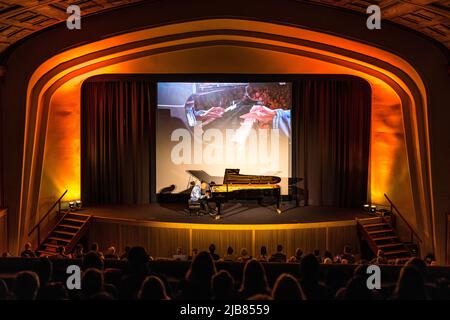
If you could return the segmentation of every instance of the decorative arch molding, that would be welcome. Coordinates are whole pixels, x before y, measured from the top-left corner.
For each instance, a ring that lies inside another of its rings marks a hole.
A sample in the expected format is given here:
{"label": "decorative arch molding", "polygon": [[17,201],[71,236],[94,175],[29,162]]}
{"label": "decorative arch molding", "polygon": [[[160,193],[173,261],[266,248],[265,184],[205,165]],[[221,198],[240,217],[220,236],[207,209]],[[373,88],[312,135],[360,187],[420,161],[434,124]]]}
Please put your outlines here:
{"label": "decorative arch molding", "polygon": [[433,207],[429,159],[427,106],[428,100],[425,85],[414,67],[400,57],[381,49],[327,34],[289,26],[238,19],[205,19],[205,20],[177,23],[138,31],[112,37],[65,51],[45,61],[35,70],[28,83],[22,173],[21,193],[17,239],[17,244],[25,240],[29,224],[33,223],[38,201],[47,128],[48,113],[54,93],[63,85],[75,77],[90,73],[104,67],[153,55],[183,50],[221,46],[229,46],[279,52],[306,57],[342,66],[368,75],[386,84],[395,91],[401,102],[412,191],[416,216],[424,223],[423,229],[418,231],[428,240],[430,250],[435,246],[435,240],[432,219]]}

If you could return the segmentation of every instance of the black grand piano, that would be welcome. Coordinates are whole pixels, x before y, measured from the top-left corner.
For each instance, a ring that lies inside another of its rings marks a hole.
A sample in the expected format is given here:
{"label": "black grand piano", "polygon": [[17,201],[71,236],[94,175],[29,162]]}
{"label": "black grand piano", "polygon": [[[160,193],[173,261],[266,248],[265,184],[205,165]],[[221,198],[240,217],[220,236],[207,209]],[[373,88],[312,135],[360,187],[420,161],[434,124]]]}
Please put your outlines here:
{"label": "black grand piano", "polygon": [[276,203],[277,213],[281,213],[280,208],[280,187],[278,184],[281,180],[281,178],[276,176],[240,175],[240,169],[226,169],[222,184],[210,184],[211,197],[209,201],[215,202],[218,211],[218,215],[220,218],[221,210],[221,204],[230,200],[258,200],[259,204],[264,197],[272,197],[276,199]]}

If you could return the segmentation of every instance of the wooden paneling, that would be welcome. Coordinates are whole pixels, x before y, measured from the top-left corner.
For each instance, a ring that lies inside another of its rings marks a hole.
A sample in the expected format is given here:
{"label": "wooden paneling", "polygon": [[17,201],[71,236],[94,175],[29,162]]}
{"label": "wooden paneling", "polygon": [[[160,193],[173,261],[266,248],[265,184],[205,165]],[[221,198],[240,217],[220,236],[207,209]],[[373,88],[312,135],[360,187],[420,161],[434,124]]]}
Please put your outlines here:
{"label": "wooden paneling", "polygon": [[305,253],[309,253],[318,248],[322,253],[327,249],[326,244],[326,240],[327,228],[315,228],[313,229],[303,229],[281,230],[272,230],[256,231],[255,242],[256,249],[258,255],[261,246],[266,246],[268,250],[269,254],[276,252],[276,246],[279,244],[283,245],[285,254],[289,257],[294,255],[296,248],[301,248]]}
{"label": "wooden paneling", "polygon": [[311,252],[315,249],[319,249],[322,253],[326,250],[330,250],[333,254],[341,253],[344,245],[349,245],[358,251],[358,242],[356,232],[356,226],[351,221],[346,224],[318,223],[291,225],[270,225],[265,231],[261,226],[231,225],[225,225],[221,230],[217,224],[213,230],[206,229],[201,225],[189,225],[184,228],[175,223],[171,224],[167,222],[167,228],[158,223],[149,223],[141,224],[134,222],[119,221],[115,222],[110,220],[104,221],[97,219],[90,228],[88,234],[89,243],[98,242],[102,251],[112,245],[116,247],[118,251],[122,252],[125,246],[141,245],[146,248],[153,257],[171,257],[175,252],[177,247],[181,246],[184,252],[191,252],[194,247],[200,251],[207,250],[211,243],[215,244],[217,254],[223,256],[229,246],[233,247],[237,256],[242,248],[246,248],[252,256],[258,256],[261,246],[267,246],[269,254],[275,252],[277,244],[283,244],[284,252],[289,256],[294,255],[296,248],[300,248],[306,253]]}
{"label": "wooden paneling", "polygon": [[242,248],[246,248],[250,253],[252,249],[252,231],[250,230],[192,230],[192,247],[200,250],[208,250],[209,244],[214,243],[217,250],[217,254],[222,256],[230,245],[234,250],[234,254],[237,256]]}
{"label": "wooden paneling", "polygon": [[0,254],[4,252],[8,251],[8,244],[7,219],[7,210],[5,209],[0,209]]}
{"label": "wooden paneling", "polygon": [[450,265],[450,213],[448,213],[447,216],[446,235],[447,233],[446,250],[446,264],[449,265]]}
{"label": "wooden paneling", "polygon": [[359,241],[357,235],[356,228],[353,226],[345,226],[341,227],[336,227],[327,228],[327,249],[335,255],[343,252],[343,247],[348,244],[353,250],[355,252],[359,252]]}
{"label": "wooden paneling", "polygon": [[181,229],[159,228],[119,223],[99,222],[94,222],[88,231],[89,243],[98,242],[102,250],[106,250],[108,246],[114,245],[118,252],[123,252],[125,246],[143,246],[153,257],[171,257],[175,252],[176,248],[180,246],[185,250],[189,247],[189,229]]}

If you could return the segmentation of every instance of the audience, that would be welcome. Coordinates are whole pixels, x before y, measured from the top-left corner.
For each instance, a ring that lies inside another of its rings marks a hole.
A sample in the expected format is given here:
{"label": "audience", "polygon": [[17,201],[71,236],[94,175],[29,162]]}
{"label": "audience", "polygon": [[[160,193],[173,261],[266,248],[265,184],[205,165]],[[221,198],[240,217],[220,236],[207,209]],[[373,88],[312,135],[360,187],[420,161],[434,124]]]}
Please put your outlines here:
{"label": "audience", "polygon": [[303,292],[307,300],[330,300],[334,298],[330,290],[321,284],[319,282],[319,278],[320,266],[316,256],[312,254],[307,254],[302,260],[300,266],[300,285]]}
{"label": "audience", "polygon": [[302,259],[303,255],[303,251],[299,248],[297,248],[295,252],[295,255],[290,258],[289,261],[291,263],[300,263]]}
{"label": "audience", "polygon": [[150,259],[150,257],[144,248],[139,246],[137,246],[130,249],[128,257],[128,273],[122,276],[119,286],[119,295],[120,299],[130,300],[131,299],[137,299],[141,286],[143,282],[149,275],[150,271],[148,266]]}
{"label": "audience", "polygon": [[126,260],[128,259],[128,255],[131,248],[129,246],[125,246],[124,251],[124,253],[120,256],[120,260]]}
{"label": "audience", "polygon": [[298,282],[292,275],[287,274],[283,274],[278,277],[275,283],[273,288],[272,295],[273,300],[304,300],[302,292]]}
{"label": "audience", "polygon": [[73,253],[72,254],[72,258],[77,259],[82,259],[84,256],[84,249],[83,245],[79,243],[80,244],[77,244]]}
{"label": "audience", "polygon": [[347,284],[343,293],[343,300],[372,300],[373,298],[372,290],[369,289],[367,285],[367,279],[361,276],[356,276],[351,278]]}
{"label": "audience", "polygon": [[238,263],[239,262],[245,263],[251,259],[253,258],[248,254],[248,252],[246,248],[242,248],[240,254],[240,255],[237,259]]}
{"label": "audience", "polygon": [[64,246],[58,246],[58,247],[55,252],[58,253],[50,258],[61,259],[65,259],[70,258],[70,256],[66,254]]}
{"label": "audience", "polygon": [[276,253],[272,254],[272,255],[269,260],[271,262],[280,262],[282,263],[286,262],[287,257],[286,256],[282,251],[283,251],[283,246],[280,244],[278,244]]}
{"label": "audience", "polygon": [[263,262],[268,262],[269,260],[269,258],[267,248],[266,246],[262,246],[260,250],[260,254],[257,258],[258,261]]}
{"label": "audience", "polygon": [[183,251],[182,247],[177,247],[176,252],[172,257],[174,260],[179,261],[184,261],[188,259],[187,255],[184,254]]}
{"label": "audience", "polygon": [[161,279],[155,276],[150,276],[145,279],[139,292],[138,297],[141,300],[170,300],[166,292],[165,286]]}
{"label": "audience", "polygon": [[191,261],[195,258],[198,253],[198,249],[197,248],[193,248],[192,251],[192,255],[188,257],[188,260]]}
{"label": "audience", "polygon": [[107,250],[105,255],[104,256],[105,259],[109,259],[118,260],[119,258],[117,254],[116,255],[116,250],[114,246],[110,246]]}
{"label": "audience", "polygon": [[94,251],[89,252],[83,256],[82,263],[82,269],[85,270],[91,268],[95,268],[99,270],[103,270],[104,268],[104,262],[102,258]]}
{"label": "audience", "polygon": [[434,254],[431,253],[427,255],[424,260],[427,265],[436,265],[436,260]]}
{"label": "audience", "polygon": [[21,253],[21,257],[25,257],[32,258],[36,257],[36,255],[34,251],[32,250],[32,246],[30,242],[27,242],[24,247],[24,249]]}
{"label": "audience", "polygon": [[99,247],[98,243],[96,243],[94,242],[91,246],[91,252],[95,252],[101,259],[104,259],[103,253],[100,250],[99,252]]}
{"label": "audience", "polygon": [[48,259],[50,258],[44,257],[40,257],[36,264],[33,270],[37,273],[39,280],[41,286],[45,286],[52,278],[53,270],[53,266],[52,261]]}
{"label": "audience", "polygon": [[400,273],[393,296],[393,299],[406,300],[425,300],[428,298],[427,295],[423,277],[420,271],[415,267],[411,265],[405,265],[400,272]]}
{"label": "audience", "polygon": [[[381,290],[370,290],[367,286],[367,271],[368,261],[358,260],[349,246],[345,246],[342,254],[335,257],[329,251],[325,251],[322,259],[318,250],[304,256],[302,250],[298,248],[288,262],[300,263],[298,280],[291,274],[284,273],[276,278],[267,261],[287,261],[281,245],[277,245],[277,251],[268,259],[266,246],[261,247],[258,259],[252,259],[244,247],[239,257],[235,259],[233,247],[229,247],[217,266],[221,270],[217,272],[214,260],[217,256],[214,243],[210,246],[209,250],[198,253],[193,248],[193,260],[183,280],[169,278],[170,274],[163,271],[151,272],[149,263],[152,259],[143,247],[126,248],[125,263],[111,264],[111,260],[119,260],[114,247],[110,247],[104,257],[98,250],[98,245],[94,244],[91,251],[84,255],[82,245],[76,247],[72,256],[82,258],[82,290],[68,291],[61,275],[60,262],[44,257],[36,259],[29,271],[18,272],[9,288],[6,282],[0,279],[0,300],[12,299],[21,300],[63,300],[80,298],[86,300],[110,300],[123,299],[164,300],[177,299],[200,300],[210,299],[219,300],[244,299],[253,300],[376,300],[386,299],[403,300],[450,299],[450,283],[448,277],[432,278],[436,271],[431,272],[429,266],[436,262],[432,254],[427,255],[424,260],[417,258],[410,258],[400,271],[395,284],[391,279],[385,280]],[[373,261],[379,264],[389,263],[381,249]],[[337,264],[360,264],[353,270],[353,274],[349,279],[348,269],[336,266]],[[31,244],[27,243],[21,255],[25,258],[31,258]],[[55,258],[67,258],[64,247],[60,246],[57,250],[58,254]],[[244,263],[242,271],[237,272],[235,261]],[[275,280],[271,291],[265,267],[271,280]],[[104,259],[108,260],[108,266],[115,266],[104,271],[105,265]],[[321,267],[319,260],[324,264],[333,264],[335,266]],[[57,266],[54,279],[53,263]],[[177,248],[177,254],[182,252],[181,248]],[[286,270],[286,265],[279,270]]]}
{"label": "audience", "polygon": [[383,251],[382,250],[378,250],[377,252],[377,256],[370,262],[373,264],[387,264],[388,262],[388,261]]}
{"label": "audience", "polygon": [[196,255],[186,275],[185,281],[181,284],[181,299],[210,299],[211,295],[211,282],[212,278],[216,273],[216,268],[211,254],[207,252],[203,251]]}
{"label": "audience", "polygon": [[[347,260],[349,264],[354,264],[356,260],[353,254],[352,255],[352,250],[350,246],[344,246],[343,254],[341,255],[341,259],[343,259]],[[331,258],[332,260],[332,257]]]}
{"label": "audience", "polygon": [[40,287],[39,278],[35,272],[27,271],[20,271],[16,276],[14,280],[13,289],[13,294],[16,300],[35,300]]}
{"label": "audience", "polygon": [[[327,264],[331,264],[335,261],[334,260],[332,253],[330,251],[326,250],[324,254],[322,263]],[[343,260],[345,260],[346,259],[342,259],[340,260],[341,264]]]}
{"label": "audience", "polygon": [[220,259],[220,256],[219,255],[215,253],[216,248],[214,244],[211,244],[209,247],[209,252],[211,255],[214,261],[216,261]]}
{"label": "audience", "polygon": [[42,286],[42,284],[38,294],[37,299],[38,300],[67,300],[68,296],[67,291],[64,285],[60,282],[49,282]]}
{"label": "audience", "polygon": [[97,293],[91,296],[90,299],[91,300],[114,300],[114,297],[109,294],[108,292],[103,291],[98,293]]}
{"label": "audience", "polygon": [[222,261],[228,262],[232,262],[236,260],[236,258],[233,254],[234,251],[232,247],[230,245],[227,249],[226,255],[222,258]]}
{"label": "audience", "polygon": [[215,274],[212,279],[212,298],[216,300],[231,300],[236,298],[235,287],[235,283],[233,278],[227,270],[222,270]]}
{"label": "audience", "polygon": [[246,299],[257,294],[270,295],[270,292],[266,275],[265,271],[261,263],[255,259],[250,259],[246,264],[243,271],[243,278],[241,287],[239,291],[239,295],[242,299]]}
{"label": "audience", "polygon": [[319,249],[315,249],[313,252],[314,255],[319,263],[322,263],[322,258],[320,254],[320,250]]}
{"label": "audience", "polygon": [[104,280],[103,273],[99,270],[94,268],[90,268],[85,270],[83,274],[81,283],[82,297],[84,299],[91,299],[95,294],[102,293],[104,288]]}

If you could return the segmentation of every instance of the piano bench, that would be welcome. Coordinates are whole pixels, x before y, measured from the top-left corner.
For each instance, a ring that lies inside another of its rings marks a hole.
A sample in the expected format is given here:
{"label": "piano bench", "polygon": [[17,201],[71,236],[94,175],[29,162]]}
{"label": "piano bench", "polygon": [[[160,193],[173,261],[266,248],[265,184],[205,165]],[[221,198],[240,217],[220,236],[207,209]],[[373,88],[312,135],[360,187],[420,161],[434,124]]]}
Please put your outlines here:
{"label": "piano bench", "polygon": [[199,215],[201,208],[201,206],[200,202],[193,201],[189,200],[188,203],[189,216],[190,215],[196,214],[194,215]]}

